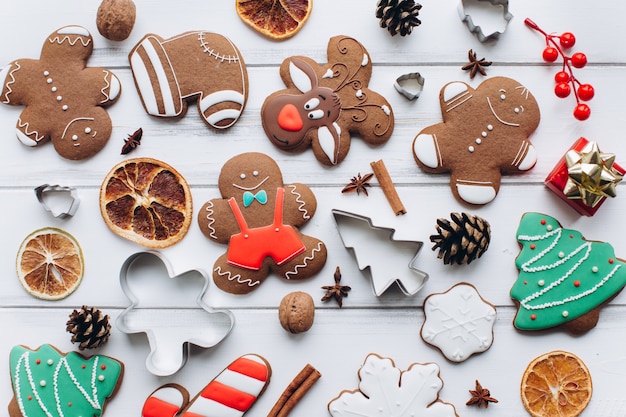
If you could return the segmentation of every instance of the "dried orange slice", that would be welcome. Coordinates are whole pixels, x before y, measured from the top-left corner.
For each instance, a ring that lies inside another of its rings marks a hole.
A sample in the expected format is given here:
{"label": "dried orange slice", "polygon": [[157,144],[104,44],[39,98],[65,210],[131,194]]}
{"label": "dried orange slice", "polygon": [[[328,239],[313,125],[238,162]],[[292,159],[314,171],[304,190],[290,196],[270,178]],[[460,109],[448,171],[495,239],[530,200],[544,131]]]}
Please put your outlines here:
{"label": "dried orange slice", "polygon": [[302,27],[310,16],[313,0],[236,0],[236,6],[237,12],[241,19],[247,24],[264,35],[277,40],[289,38],[297,33]]}
{"label": "dried orange slice", "polygon": [[164,162],[150,158],[136,158],[123,161],[112,168],[103,181],[100,190],[100,207],[102,216],[109,228],[120,236],[149,248],[163,248],[171,246],[181,240],[188,231],[192,216],[192,196],[187,182],[179,172]]}
{"label": "dried orange slice", "polygon": [[592,380],[588,369],[582,360],[573,354],[565,351],[552,351],[536,358],[530,363],[524,373],[521,384],[521,394],[524,406],[533,417],[571,417],[578,416],[586,407],[591,399],[592,391]]}
{"label": "dried orange slice", "polygon": [[74,291],[82,281],[84,270],[82,250],[76,239],[70,234],[60,229],[54,228],[44,228],[35,231],[26,237],[19,248],[17,256],[17,272],[20,282],[29,293],[37,298],[49,300],[58,300],[66,297]]}

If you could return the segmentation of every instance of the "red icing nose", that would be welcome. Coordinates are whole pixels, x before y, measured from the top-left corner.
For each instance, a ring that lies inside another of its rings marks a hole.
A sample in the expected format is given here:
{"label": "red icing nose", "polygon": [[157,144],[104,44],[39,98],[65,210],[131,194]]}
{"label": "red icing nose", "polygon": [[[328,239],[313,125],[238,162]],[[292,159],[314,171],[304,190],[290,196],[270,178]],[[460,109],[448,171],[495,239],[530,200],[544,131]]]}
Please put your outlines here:
{"label": "red icing nose", "polygon": [[295,105],[291,104],[286,104],[279,113],[278,118],[278,126],[284,130],[296,132],[301,130],[303,126],[303,122],[297,109]]}

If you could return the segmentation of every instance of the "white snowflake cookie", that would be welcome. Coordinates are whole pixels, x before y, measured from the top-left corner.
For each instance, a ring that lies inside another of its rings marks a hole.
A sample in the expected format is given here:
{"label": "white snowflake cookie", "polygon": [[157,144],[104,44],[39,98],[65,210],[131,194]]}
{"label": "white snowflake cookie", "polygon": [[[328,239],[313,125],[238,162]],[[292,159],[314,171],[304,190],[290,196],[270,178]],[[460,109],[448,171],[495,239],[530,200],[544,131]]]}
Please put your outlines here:
{"label": "white snowflake cookie", "polygon": [[446,358],[453,362],[463,362],[475,353],[483,352],[490,348],[493,342],[493,327],[495,323],[496,313],[495,307],[483,299],[472,284],[464,283],[459,283],[443,293],[430,294],[424,301],[424,310],[425,320],[421,329],[421,337],[427,343],[439,349]]}
{"label": "white snowflake cookie", "polygon": [[385,416],[390,417],[411,416],[458,417],[453,405],[439,400],[438,395],[443,386],[443,382],[439,375],[439,366],[434,363],[413,363],[405,372],[398,369],[390,358],[384,358],[375,354],[369,354],[366,358],[358,373],[360,381],[358,390],[350,391],[342,391],[339,396],[329,402],[328,409],[333,417],[350,417],[355,416],[364,417]]}

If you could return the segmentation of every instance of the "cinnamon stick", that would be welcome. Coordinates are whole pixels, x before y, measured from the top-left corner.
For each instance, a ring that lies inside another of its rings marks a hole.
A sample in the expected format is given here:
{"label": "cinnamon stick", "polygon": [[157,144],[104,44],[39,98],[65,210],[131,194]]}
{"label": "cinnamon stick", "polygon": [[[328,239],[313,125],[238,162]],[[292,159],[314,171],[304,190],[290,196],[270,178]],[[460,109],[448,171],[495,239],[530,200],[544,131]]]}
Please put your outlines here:
{"label": "cinnamon stick", "polygon": [[286,417],[292,410],[295,406],[321,376],[320,372],[315,369],[312,365],[306,364],[305,366],[288,385],[283,392],[267,416],[268,417]]}
{"label": "cinnamon stick", "polygon": [[393,210],[396,215],[406,214],[407,212],[399,197],[396,189],[385,165],[383,161],[379,160],[380,161],[371,162],[370,164],[387,199]]}

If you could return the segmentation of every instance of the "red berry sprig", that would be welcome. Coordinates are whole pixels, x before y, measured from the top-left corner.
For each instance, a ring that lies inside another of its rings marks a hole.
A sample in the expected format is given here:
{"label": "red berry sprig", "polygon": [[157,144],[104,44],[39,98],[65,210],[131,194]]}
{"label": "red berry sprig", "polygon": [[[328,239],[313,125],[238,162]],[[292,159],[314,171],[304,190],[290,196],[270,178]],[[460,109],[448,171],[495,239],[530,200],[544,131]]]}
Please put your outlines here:
{"label": "red berry sprig", "polygon": [[562,70],[556,73],[554,78],[556,83],[554,91],[556,96],[560,98],[567,98],[573,90],[577,105],[573,113],[575,118],[582,121],[589,118],[591,111],[588,105],[582,102],[591,100],[594,96],[595,92],[592,84],[582,84],[574,75],[574,71],[572,67],[581,69],[587,65],[587,59],[585,54],[581,52],[574,53],[570,56],[565,54],[564,49],[569,49],[574,46],[576,40],[574,34],[570,32],[565,32],[560,35],[548,34],[529,18],[526,18],[524,22],[528,27],[539,32],[544,35],[546,42],[546,46],[542,55],[545,62],[555,62],[560,55],[563,60]]}

